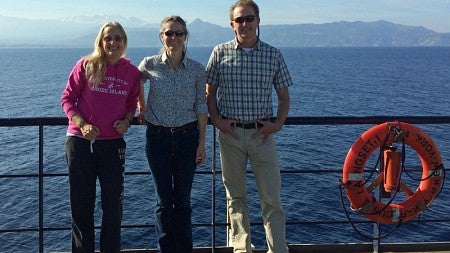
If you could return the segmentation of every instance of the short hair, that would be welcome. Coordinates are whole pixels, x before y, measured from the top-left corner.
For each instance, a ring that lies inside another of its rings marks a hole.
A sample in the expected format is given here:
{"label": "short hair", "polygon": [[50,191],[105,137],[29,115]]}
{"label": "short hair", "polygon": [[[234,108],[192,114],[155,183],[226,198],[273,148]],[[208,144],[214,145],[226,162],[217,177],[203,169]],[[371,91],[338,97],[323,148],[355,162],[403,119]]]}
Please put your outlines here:
{"label": "short hair", "polygon": [[236,2],[231,6],[229,16],[230,14],[230,20],[234,20],[233,14],[236,7],[250,7],[254,10],[256,17],[259,17],[259,8],[257,4],[254,1],[250,0],[239,0]]}

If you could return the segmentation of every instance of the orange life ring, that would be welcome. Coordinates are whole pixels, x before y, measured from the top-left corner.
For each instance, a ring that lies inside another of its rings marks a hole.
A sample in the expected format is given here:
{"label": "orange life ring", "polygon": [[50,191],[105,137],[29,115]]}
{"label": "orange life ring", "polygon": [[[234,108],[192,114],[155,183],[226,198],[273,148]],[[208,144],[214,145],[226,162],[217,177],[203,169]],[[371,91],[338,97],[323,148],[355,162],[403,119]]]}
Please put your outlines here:
{"label": "orange life ring", "polygon": [[[346,194],[351,204],[352,209],[356,210],[361,213],[369,219],[379,223],[388,224],[408,221],[425,211],[440,191],[443,178],[443,168],[441,155],[436,145],[430,137],[420,129],[407,123],[401,122],[386,122],[370,129],[361,135],[353,144],[348,153],[343,166],[343,184],[345,188]],[[364,183],[364,168],[367,160],[374,151],[387,143],[398,142],[398,135],[394,134],[391,130],[393,126],[398,126],[401,132],[401,140],[415,150],[419,156],[422,164],[422,179],[417,189],[401,203],[392,203],[386,204],[376,200],[368,190]]]}

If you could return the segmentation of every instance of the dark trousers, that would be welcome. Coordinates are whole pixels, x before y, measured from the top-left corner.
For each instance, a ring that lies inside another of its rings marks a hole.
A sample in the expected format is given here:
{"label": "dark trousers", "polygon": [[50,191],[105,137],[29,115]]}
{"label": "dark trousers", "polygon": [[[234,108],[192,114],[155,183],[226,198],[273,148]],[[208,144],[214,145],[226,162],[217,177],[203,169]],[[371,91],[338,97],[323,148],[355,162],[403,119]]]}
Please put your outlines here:
{"label": "dark trousers", "polygon": [[92,143],[84,138],[69,136],[66,141],[66,155],[69,172],[70,198],[71,211],[72,215],[72,253],[91,253],[95,251],[94,215],[96,193],[96,182],[98,177],[101,190],[101,196],[102,220],[100,238],[100,252],[113,253],[120,252],[120,242],[123,199],[124,168],[126,144],[122,138],[110,140],[97,140]]}
{"label": "dark trousers", "polygon": [[193,180],[196,167],[195,158],[198,145],[198,130],[195,122],[183,127],[172,129],[150,125],[147,127],[147,139],[146,152],[153,178],[157,197],[155,215],[158,244],[158,251],[166,253],[188,253],[192,252],[192,229],[190,199]]}

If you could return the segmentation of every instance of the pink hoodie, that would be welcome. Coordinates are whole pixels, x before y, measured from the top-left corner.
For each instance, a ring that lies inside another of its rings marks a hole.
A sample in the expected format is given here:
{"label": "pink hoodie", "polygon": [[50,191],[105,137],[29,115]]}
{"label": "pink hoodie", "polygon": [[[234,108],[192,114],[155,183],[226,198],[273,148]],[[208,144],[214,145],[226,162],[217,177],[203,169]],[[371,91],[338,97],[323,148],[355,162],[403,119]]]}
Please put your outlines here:
{"label": "pink hoodie", "polygon": [[117,120],[123,120],[128,112],[134,115],[140,90],[140,74],[138,69],[130,63],[130,60],[122,58],[114,65],[108,63],[107,66],[105,77],[97,86],[88,84],[85,77],[83,63],[86,58],[82,58],[76,63],[69,76],[66,87],[62,94],[61,105],[69,120],[69,124],[67,134],[72,135],[82,136],[80,129],[70,120],[75,113],[79,113],[85,121],[99,128],[100,134],[96,139],[112,139],[124,137],[118,133],[112,125]]}

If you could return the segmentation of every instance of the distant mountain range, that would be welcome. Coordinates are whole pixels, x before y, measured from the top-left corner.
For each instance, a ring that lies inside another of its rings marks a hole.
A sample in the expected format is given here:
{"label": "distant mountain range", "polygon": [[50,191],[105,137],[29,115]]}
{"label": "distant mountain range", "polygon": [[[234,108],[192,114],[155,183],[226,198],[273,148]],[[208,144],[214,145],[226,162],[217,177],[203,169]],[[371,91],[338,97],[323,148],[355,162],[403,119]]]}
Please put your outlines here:
{"label": "distant mountain range", "polygon": [[[322,24],[270,25],[260,25],[260,36],[263,41],[278,47],[385,47],[418,46],[450,46],[450,33],[439,33],[421,26],[406,26],[382,20],[374,22],[364,22],[360,21],[350,22],[342,21]],[[159,29],[159,24],[149,23],[137,18],[127,18],[119,16],[79,16],[56,20],[34,20],[0,16],[0,46],[7,47],[91,47],[101,24],[108,20],[117,20],[125,27],[129,40],[129,47],[157,47],[161,45],[158,37]],[[193,47],[212,47],[218,44],[232,39],[235,35],[230,27],[223,27],[197,19],[188,24],[188,28],[190,33],[188,46]]]}

